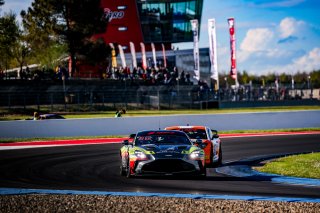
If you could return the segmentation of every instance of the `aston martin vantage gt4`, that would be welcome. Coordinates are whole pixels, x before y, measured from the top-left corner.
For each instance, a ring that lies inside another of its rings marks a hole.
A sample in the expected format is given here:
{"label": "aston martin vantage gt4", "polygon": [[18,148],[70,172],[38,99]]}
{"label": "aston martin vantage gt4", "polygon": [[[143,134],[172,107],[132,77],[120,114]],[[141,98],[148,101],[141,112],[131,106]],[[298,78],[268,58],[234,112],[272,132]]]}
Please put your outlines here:
{"label": "aston martin vantage gt4", "polygon": [[[184,175],[189,174],[202,176],[206,176],[205,159],[205,155],[203,149],[201,149],[201,144],[194,145],[183,131],[163,130],[159,130],[157,131],[143,131],[139,132],[135,135],[131,136],[132,141],[126,140],[123,142],[123,146],[120,150],[120,157],[121,161],[120,166],[120,174],[127,177],[149,175]],[[198,143],[202,143],[200,139]]]}

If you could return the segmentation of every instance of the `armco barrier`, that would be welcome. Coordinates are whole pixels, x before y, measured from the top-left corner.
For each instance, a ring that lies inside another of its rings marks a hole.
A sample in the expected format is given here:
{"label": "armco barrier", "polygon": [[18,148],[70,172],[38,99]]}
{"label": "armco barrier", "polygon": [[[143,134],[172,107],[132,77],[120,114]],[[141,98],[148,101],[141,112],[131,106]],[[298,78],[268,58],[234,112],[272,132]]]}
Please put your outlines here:
{"label": "armco barrier", "polygon": [[0,122],[0,138],[48,137],[75,136],[93,136],[116,135],[128,135],[142,130],[157,129],[162,129],[167,126],[180,125],[204,125],[219,130],[237,130],[260,129],[302,128],[315,127],[320,127],[320,110],[314,111],[301,111],[254,113],[224,114],[179,115],[171,116],[130,117],[125,117],[130,115],[130,111],[124,117],[116,118],[81,119],[46,120],[32,121],[34,120],[12,121],[6,121]]}

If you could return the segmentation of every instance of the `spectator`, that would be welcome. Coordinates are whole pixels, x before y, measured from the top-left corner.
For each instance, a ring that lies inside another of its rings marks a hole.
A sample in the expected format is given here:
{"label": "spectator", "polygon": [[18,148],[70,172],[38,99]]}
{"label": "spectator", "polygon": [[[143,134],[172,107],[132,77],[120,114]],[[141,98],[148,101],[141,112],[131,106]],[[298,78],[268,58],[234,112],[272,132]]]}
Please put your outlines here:
{"label": "spectator", "polygon": [[5,76],[3,71],[1,69],[0,74],[0,80],[3,80]]}
{"label": "spectator", "polygon": [[115,117],[122,117],[122,114],[126,114],[126,110],[125,109],[121,109],[121,110],[116,111]]}
{"label": "spectator", "polygon": [[27,79],[30,75],[30,70],[28,66],[26,68],[26,73]]}
{"label": "spectator", "polygon": [[34,112],[34,115],[33,120],[40,120],[41,118],[39,113],[38,112]]}
{"label": "spectator", "polygon": [[185,72],[183,69],[181,73],[180,72],[180,77],[179,77],[181,84],[184,84],[185,82]]}
{"label": "spectator", "polygon": [[190,78],[190,74],[188,72],[186,75],[186,81],[188,85],[191,85],[192,84]]}

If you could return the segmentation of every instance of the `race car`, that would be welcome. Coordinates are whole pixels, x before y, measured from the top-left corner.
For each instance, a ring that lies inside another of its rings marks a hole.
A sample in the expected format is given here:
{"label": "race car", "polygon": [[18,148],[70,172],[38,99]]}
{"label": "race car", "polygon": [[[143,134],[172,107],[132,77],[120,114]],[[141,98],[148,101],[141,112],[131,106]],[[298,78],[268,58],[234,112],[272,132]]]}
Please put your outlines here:
{"label": "race car", "polygon": [[165,130],[177,130],[185,132],[190,138],[194,143],[197,140],[201,139],[204,145],[205,159],[205,163],[206,167],[216,167],[222,164],[222,154],[221,141],[218,134],[217,130],[211,130],[209,127],[205,126],[169,126],[171,127],[166,127]]}
{"label": "race car", "polygon": [[30,118],[25,119],[27,120],[40,120],[55,119],[65,119],[64,117],[58,114],[41,114],[40,116],[35,119],[34,117]]}
{"label": "race car", "polygon": [[[134,135],[130,135],[130,138],[134,138],[132,142],[128,140],[123,141],[123,146],[120,150],[120,174],[127,177],[149,175],[187,175],[206,176],[206,169],[204,163],[204,151],[200,148],[201,144],[197,146],[193,145],[189,138],[185,133],[180,131],[159,130],[153,131],[141,131]],[[197,143],[202,143],[199,139]]]}

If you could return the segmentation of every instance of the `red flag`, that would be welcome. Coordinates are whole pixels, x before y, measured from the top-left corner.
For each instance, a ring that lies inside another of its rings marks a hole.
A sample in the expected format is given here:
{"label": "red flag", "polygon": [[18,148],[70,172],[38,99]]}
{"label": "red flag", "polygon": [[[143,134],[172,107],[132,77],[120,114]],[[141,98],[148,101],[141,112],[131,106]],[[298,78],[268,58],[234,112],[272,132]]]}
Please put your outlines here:
{"label": "red flag", "polygon": [[230,74],[232,78],[236,80],[237,78],[236,61],[236,51],[235,34],[235,29],[234,27],[235,23],[234,18],[229,18],[228,20],[230,36],[230,41],[231,59],[231,67]]}

